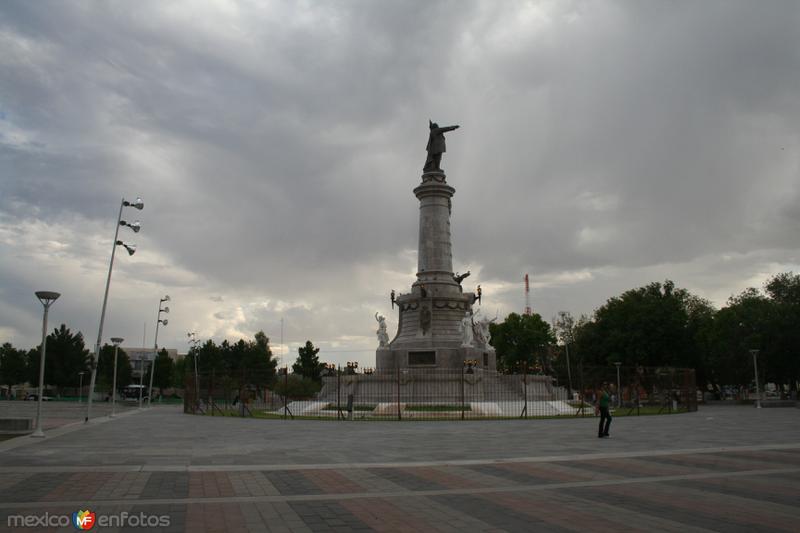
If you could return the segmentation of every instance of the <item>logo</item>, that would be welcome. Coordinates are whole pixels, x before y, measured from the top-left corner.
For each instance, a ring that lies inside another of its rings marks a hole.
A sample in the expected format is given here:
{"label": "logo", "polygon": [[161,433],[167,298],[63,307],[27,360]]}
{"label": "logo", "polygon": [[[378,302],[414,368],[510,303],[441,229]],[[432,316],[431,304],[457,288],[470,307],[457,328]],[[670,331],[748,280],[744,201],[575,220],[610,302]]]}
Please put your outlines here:
{"label": "logo", "polygon": [[80,510],[72,514],[72,522],[75,528],[79,530],[88,530],[92,529],[95,525],[96,521],[96,514],[92,512],[88,510]]}

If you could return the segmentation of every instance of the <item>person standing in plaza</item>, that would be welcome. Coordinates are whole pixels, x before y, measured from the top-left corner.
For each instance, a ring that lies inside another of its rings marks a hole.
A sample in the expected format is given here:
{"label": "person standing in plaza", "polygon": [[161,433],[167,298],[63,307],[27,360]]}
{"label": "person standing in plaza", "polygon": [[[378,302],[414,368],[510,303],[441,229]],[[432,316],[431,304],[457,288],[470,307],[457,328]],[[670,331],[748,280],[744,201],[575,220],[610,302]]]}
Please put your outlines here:
{"label": "person standing in plaza", "polygon": [[609,437],[609,428],[612,419],[609,408],[610,400],[609,387],[607,382],[603,382],[601,390],[598,395],[597,404],[597,409],[600,415],[600,419],[598,433],[598,438]]}

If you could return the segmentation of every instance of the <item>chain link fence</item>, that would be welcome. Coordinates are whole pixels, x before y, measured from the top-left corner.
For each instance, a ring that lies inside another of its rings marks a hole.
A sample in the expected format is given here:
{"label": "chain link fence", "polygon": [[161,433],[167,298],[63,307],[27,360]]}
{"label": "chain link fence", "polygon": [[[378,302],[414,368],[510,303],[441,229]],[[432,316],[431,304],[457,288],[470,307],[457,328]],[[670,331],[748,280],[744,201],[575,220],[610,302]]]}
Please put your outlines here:
{"label": "chain link fence", "polygon": [[193,414],[269,418],[309,418],[331,420],[456,420],[513,418],[576,417],[595,417],[594,407],[598,392],[605,382],[610,389],[612,408],[617,416],[696,411],[698,402],[694,370],[677,368],[583,367],[579,365],[569,383],[559,383],[552,377],[524,372],[511,374],[493,372],[467,365],[459,371],[436,369],[399,369],[359,373],[352,369],[330,369],[318,382],[280,371],[277,376],[242,371],[232,375],[206,374],[187,374],[184,399],[184,412]]}

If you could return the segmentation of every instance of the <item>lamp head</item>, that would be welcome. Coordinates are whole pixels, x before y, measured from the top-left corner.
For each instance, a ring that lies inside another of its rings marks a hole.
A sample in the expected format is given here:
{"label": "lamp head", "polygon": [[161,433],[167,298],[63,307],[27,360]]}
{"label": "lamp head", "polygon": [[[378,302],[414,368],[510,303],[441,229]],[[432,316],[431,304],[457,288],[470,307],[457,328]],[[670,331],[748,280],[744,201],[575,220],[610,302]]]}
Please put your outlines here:
{"label": "lamp head", "polygon": [[117,337],[113,337],[109,340],[116,346],[119,346],[124,340],[123,338]]}
{"label": "lamp head", "polygon": [[166,302],[170,301],[170,297],[169,295],[165,295],[160,301],[162,302]]}
{"label": "lamp head", "polygon": [[36,291],[35,294],[42,304],[46,306],[51,304],[54,301],[60,297],[60,293],[51,291]]}
{"label": "lamp head", "polygon": [[116,244],[124,247],[131,256],[135,253],[136,249],[136,245],[134,244],[129,245],[124,243],[123,241],[117,241]]}
{"label": "lamp head", "polygon": [[166,313],[168,314],[170,310],[169,311],[169,307],[166,307],[162,309],[161,308],[160,312]]}
{"label": "lamp head", "polygon": [[133,207],[137,209],[142,210],[144,206],[143,200],[139,197],[138,196],[134,202],[123,201],[123,205]]}
{"label": "lamp head", "polygon": [[128,227],[134,231],[134,233],[138,233],[141,229],[141,225],[139,221],[138,220],[134,222],[126,224]]}
{"label": "lamp head", "polygon": [[163,319],[158,321],[163,324],[165,327],[168,323],[168,319]]}

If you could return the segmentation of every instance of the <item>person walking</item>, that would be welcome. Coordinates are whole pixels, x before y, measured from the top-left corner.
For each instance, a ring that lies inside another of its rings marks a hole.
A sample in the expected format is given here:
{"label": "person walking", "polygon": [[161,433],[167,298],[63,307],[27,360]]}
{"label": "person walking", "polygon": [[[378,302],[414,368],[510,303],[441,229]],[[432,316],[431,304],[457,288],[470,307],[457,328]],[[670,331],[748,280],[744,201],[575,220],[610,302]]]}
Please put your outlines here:
{"label": "person walking", "polygon": [[598,433],[598,438],[609,437],[609,429],[612,418],[609,409],[610,400],[609,387],[607,382],[603,382],[601,391],[598,395],[597,406],[600,415],[600,419]]}

